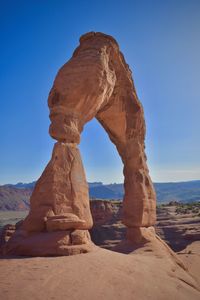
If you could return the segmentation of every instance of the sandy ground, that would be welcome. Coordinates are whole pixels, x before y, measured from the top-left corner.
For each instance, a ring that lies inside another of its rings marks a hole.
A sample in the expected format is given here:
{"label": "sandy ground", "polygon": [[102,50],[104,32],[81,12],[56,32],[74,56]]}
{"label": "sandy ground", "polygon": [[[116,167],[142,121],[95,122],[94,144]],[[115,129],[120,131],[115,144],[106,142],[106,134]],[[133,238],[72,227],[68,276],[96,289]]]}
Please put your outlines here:
{"label": "sandy ground", "polygon": [[0,259],[0,291],[2,300],[17,300],[32,299],[45,300],[53,299],[60,300],[64,299],[77,300],[111,299],[116,300],[121,299],[131,300],[135,299],[142,300],[150,299],[155,300],[179,300],[193,300],[200,299],[200,293],[192,285],[190,276],[178,266],[176,266],[166,259],[148,253],[144,254],[137,253],[128,255],[114,252],[107,250],[98,248],[95,252],[68,257],[44,258],[22,258]]}

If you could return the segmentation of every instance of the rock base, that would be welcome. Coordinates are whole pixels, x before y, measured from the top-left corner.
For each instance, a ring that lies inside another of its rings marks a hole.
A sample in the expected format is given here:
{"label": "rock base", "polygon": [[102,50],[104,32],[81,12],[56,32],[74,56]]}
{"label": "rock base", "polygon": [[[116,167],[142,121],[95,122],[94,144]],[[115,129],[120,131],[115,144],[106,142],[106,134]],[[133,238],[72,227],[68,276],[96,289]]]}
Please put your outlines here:
{"label": "rock base", "polygon": [[60,231],[48,232],[35,232],[29,233],[23,230],[19,229],[13,235],[5,245],[3,251],[3,255],[36,256],[44,257],[47,256],[66,256],[84,253],[87,253],[93,251],[98,248],[92,242],[90,238],[89,232],[86,230]]}
{"label": "rock base", "polygon": [[151,254],[159,258],[164,258],[166,259],[167,257],[171,260],[177,265],[179,265],[182,269],[187,270],[186,266],[183,263],[178,257],[175,252],[171,250],[167,244],[156,234],[155,229],[155,228],[151,226],[152,227],[143,227],[127,228],[126,237],[126,239],[121,241],[113,250],[113,251],[126,254],[132,254],[143,253],[144,255],[148,254],[149,255]]}

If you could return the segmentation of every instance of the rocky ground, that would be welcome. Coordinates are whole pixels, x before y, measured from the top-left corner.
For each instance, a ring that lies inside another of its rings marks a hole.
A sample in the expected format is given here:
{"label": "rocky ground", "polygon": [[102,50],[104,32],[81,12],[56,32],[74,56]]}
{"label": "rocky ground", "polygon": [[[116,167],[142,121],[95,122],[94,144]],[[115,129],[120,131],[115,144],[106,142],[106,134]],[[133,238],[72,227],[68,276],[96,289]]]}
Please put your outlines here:
{"label": "rocky ground", "polygon": [[[159,205],[157,208],[157,216],[156,233],[176,252],[182,252],[191,247],[191,243],[200,241],[200,202],[193,204],[181,204],[172,202],[168,205]],[[91,231],[92,240],[98,245],[106,249],[112,250],[119,242],[125,238],[126,227],[121,223],[122,213],[122,201],[100,200],[92,200],[90,205],[93,217],[94,225]],[[12,225],[6,227],[8,231],[15,228],[14,224],[21,220],[21,219],[27,215],[28,211],[20,212],[5,212],[0,212],[0,228],[8,223]]]}
{"label": "rocky ground", "polygon": [[[176,252],[183,251],[187,246],[196,241],[200,241],[200,203],[192,204],[186,204],[170,203],[170,205],[161,205],[157,207],[157,216],[156,233]],[[92,237],[96,244],[107,249],[111,249],[117,245],[117,243],[125,237],[125,226],[121,223],[122,211],[122,202],[118,201],[102,201],[96,200],[91,202],[91,208],[94,221],[94,226],[91,232]]]}
{"label": "rocky ground", "polygon": [[200,219],[200,203],[195,204],[182,204],[168,205],[158,207],[157,211],[157,223],[156,230],[159,236],[166,241],[169,246],[173,249],[195,277],[200,285]]}
{"label": "rocky ground", "polygon": [[170,205],[165,205],[157,207],[157,223],[156,228],[157,232],[161,238],[165,240],[175,252],[179,252],[184,250],[190,244],[195,241],[200,241],[200,203],[194,204],[177,204],[173,205],[173,203]]}
{"label": "rocky ground", "polygon": [[[170,205],[161,205],[157,207],[157,217],[156,232],[178,255],[199,282],[200,268],[200,203],[192,204],[181,204],[172,202]],[[91,206],[91,208],[94,218],[95,223],[91,233],[92,238],[95,243],[106,249],[113,250],[120,241],[124,239],[125,235],[125,226],[121,223],[122,207],[122,203],[115,201],[110,202],[106,201],[97,202],[97,199]]]}
{"label": "rocky ground", "polygon": [[114,252],[99,248],[97,251],[86,254],[82,254],[69,257],[53,257],[49,258],[45,257],[4,259],[0,261],[0,283],[1,299],[6,300],[23,300],[27,299],[48,300],[64,300],[68,299],[77,300],[91,300],[95,299],[100,300],[119,300],[123,299],[130,300],[136,299],[143,300],[153,300],[157,299],[162,300],[174,299],[189,300],[198,300],[200,294],[193,278],[170,258],[156,255],[150,252],[142,253],[139,252],[128,255]]}
{"label": "rocky ground", "polygon": [[[192,299],[200,299],[198,288],[200,284],[199,278],[200,270],[200,224],[199,205],[180,205],[175,203],[158,207],[158,219],[156,229],[158,234],[178,255],[171,253],[158,239],[154,239],[146,244],[142,244],[136,249],[128,250],[129,255],[111,251],[125,236],[125,228],[121,221],[122,203],[118,201],[102,201],[96,200],[91,202],[91,208],[94,220],[94,226],[91,232],[93,241],[105,249],[98,248],[93,253],[78,255],[71,257],[45,258],[0,258],[0,292],[3,300],[34,299],[44,300],[49,299],[82,299],[86,300],[95,299],[121,299],[138,299],[142,300],[151,299],[167,300],[172,299]],[[14,226],[7,226],[7,240],[14,231]],[[185,263],[183,267],[181,262]]]}

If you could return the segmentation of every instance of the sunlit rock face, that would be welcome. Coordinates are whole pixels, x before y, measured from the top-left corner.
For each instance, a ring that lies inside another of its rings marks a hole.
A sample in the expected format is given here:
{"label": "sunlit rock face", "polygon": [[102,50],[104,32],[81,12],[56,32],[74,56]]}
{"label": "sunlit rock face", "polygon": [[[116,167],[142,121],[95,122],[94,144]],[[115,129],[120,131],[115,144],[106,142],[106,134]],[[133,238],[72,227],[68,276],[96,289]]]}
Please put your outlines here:
{"label": "sunlit rock face", "polygon": [[[31,198],[31,209],[21,228],[17,230],[8,243],[7,248],[8,253],[32,255],[68,255],[92,251],[95,247],[91,241],[88,231],[93,224],[89,206],[88,188],[78,146],[84,125],[94,117],[100,122],[108,134],[110,139],[115,145],[124,165],[124,182],[125,194],[123,204],[123,223],[129,228],[148,227],[154,225],[156,217],[155,208],[155,194],[146,163],[146,158],[144,150],[145,128],[143,109],[137,97],[130,70],[122,54],[116,41],[110,36],[100,33],[89,32],[80,38],[80,44],[69,61],[61,67],[56,77],[49,95],[48,101],[51,124],[49,130],[50,135],[57,140],[53,152],[52,157],[36,185]],[[38,246],[38,240],[42,246]]]}

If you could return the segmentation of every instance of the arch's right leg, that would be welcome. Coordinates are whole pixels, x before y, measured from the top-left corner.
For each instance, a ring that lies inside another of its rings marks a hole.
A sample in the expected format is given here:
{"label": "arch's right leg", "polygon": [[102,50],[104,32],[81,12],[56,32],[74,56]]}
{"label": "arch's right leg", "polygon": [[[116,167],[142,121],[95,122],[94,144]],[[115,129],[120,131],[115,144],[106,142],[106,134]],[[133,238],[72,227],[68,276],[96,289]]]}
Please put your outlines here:
{"label": "arch's right leg", "polygon": [[97,118],[107,132],[111,140],[116,146],[124,165],[124,178],[125,176],[124,184],[125,192],[123,204],[123,223],[128,227],[148,227],[154,225],[156,220],[156,198],[153,186],[150,178],[146,160],[144,140],[145,134],[145,124],[142,106],[138,100],[136,95],[133,89],[125,89],[122,91],[111,100],[111,105],[104,108],[98,113]]}

